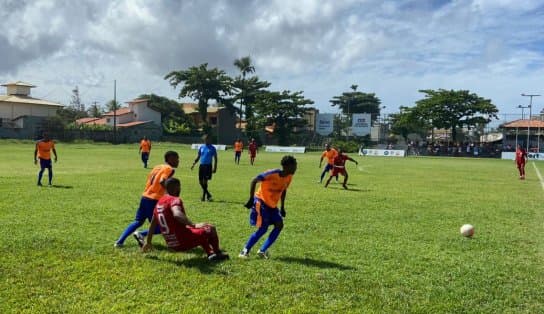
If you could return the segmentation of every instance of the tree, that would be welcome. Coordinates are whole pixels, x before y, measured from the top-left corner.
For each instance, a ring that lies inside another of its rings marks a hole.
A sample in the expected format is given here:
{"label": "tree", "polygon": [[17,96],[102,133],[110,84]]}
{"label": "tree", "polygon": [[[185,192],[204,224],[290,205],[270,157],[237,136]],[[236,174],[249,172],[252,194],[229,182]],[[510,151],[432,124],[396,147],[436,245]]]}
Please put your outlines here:
{"label": "tree", "polygon": [[425,94],[425,98],[417,101],[414,110],[414,115],[431,122],[433,127],[438,128],[451,129],[452,139],[455,142],[457,135],[456,129],[465,126],[469,127],[488,123],[493,119],[498,119],[497,115],[498,111],[497,107],[491,103],[491,100],[482,98],[474,93],[471,93],[467,90],[448,90],[440,89],[438,90],[420,90],[420,92]]}
{"label": "tree", "polygon": [[119,110],[119,109],[121,106],[120,102],[114,100],[110,100],[110,101],[105,104],[107,105],[105,105],[108,111],[113,112],[115,110]]}
{"label": "tree", "polygon": [[166,97],[160,96],[153,94],[144,94],[137,97],[140,99],[147,99],[149,107],[154,110],[161,113],[161,123],[163,130],[167,133],[185,133],[194,128],[192,121],[187,116],[179,103]]}
{"label": "tree", "polygon": [[246,75],[249,73],[255,73],[255,68],[251,64],[251,60],[249,56],[234,60],[234,64],[240,71],[242,76],[236,78],[234,83],[234,87],[238,89],[239,91],[238,99],[240,104],[239,116],[240,120],[240,131],[241,129],[242,120],[243,114],[243,106],[245,98],[245,94],[247,91],[247,87],[245,83]]}
{"label": "tree", "polygon": [[414,133],[424,136],[429,126],[428,122],[422,119],[415,113],[414,108],[412,108],[401,106],[400,109],[400,113],[389,114],[389,118],[391,123],[391,133],[401,135],[406,142],[408,139],[408,135]]}
{"label": "tree", "polygon": [[91,117],[93,117],[98,118],[102,116],[103,112],[102,107],[95,102],[91,105],[87,111],[87,114]]}
{"label": "tree", "polygon": [[293,132],[295,128],[304,126],[307,122],[302,118],[307,109],[305,106],[314,103],[312,100],[304,98],[301,91],[291,93],[290,91],[285,90],[281,92],[261,92],[256,97],[256,101],[254,105],[256,115],[258,116],[257,125],[263,128],[268,125],[274,125],[274,134],[277,138],[280,145],[289,145],[289,137]]}
{"label": "tree", "polygon": [[180,84],[184,84],[179,94],[179,98],[190,97],[198,102],[199,112],[206,130],[209,128],[207,117],[208,102],[213,99],[220,104],[225,95],[231,95],[231,78],[226,75],[224,71],[216,68],[210,69],[207,68],[208,64],[204,63],[197,67],[193,66],[186,70],[176,71],[172,71],[164,77],[175,88]]}
{"label": "tree", "polygon": [[381,107],[380,109],[381,100],[376,97],[374,93],[365,93],[357,91],[357,85],[351,85],[351,91],[342,93],[342,95],[338,96],[334,96],[330,101],[332,106],[338,106],[344,115],[349,115],[353,113],[370,113],[372,121],[376,120],[380,113]]}
{"label": "tree", "polygon": [[72,94],[73,93],[71,97],[70,106],[76,110],[77,111],[85,111],[85,105],[82,103],[80,98],[78,86],[77,86],[72,90]]}

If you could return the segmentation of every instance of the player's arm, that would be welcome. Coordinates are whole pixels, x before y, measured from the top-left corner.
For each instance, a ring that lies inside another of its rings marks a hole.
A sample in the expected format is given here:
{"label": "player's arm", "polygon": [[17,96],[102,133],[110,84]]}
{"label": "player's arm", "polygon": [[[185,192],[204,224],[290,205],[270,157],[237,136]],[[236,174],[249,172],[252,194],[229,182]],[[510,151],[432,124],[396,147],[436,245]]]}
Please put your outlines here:
{"label": "player's arm", "polygon": [[250,208],[253,206],[255,190],[256,190],[256,186],[259,181],[258,178],[255,178],[251,181],[250,186],[250,195],[248,200],[245,205],[245,207],[249,209]]}
{"label": "player's arm", "polygon": [[193,170],[193,169],[196,164],[200,160],[201,154],[201,152],[199,148],[196,159],[195,158],[194,162],[191,167],[191,170]]}
{"label": "player's arm", "polygon": [[53,153],[55,158],[55,162],[57,162],[57,153],[55,148],[53,146],[52,151]]}
{"label": "player's arm", "polygon": [[347,159],[353,162],[357,165],[358,165],[358,162],[352,158],[351,157],[347,157]]}
{"label": "player's arm", "polygon": [[213,173],[216,173],[217,169],[217,165],[218,161],[217,152],[215,152],[214,156],[213,154],[214,164],[212,172],[213,170]]}
{"label": "player's arm", "polygon": [[288,190],[283,190],[280,201],[281,201],[280,209],[280,213],[282,217],[285,217],[286,215],[285,206],[284,206],[286,195],[286,191]]}
{"label": "player's arm", "polygon": [[324,159],[324,155],[321,155],[320,161],[319,164],[319,168],[321,168],[323,159]]}
{"label": "player's arm", "polygon": [[152,238],[154,233],[153,230],[155,230],[157,226],[157,220],[155,215],[153,215],[150,225],[148,230],[150,230],[147,235],[146,237],[146,241],[142,247],[142,252],[147,252],[151,250],[153,248],[152,243]]}
{"label": "player's arm", "polygon": [[177,222],[178,222],[182,225],[190,227],[195,227],[195,224],[184,214],[179,205],[176,205],[172,207],[172,210],[173,216]]}

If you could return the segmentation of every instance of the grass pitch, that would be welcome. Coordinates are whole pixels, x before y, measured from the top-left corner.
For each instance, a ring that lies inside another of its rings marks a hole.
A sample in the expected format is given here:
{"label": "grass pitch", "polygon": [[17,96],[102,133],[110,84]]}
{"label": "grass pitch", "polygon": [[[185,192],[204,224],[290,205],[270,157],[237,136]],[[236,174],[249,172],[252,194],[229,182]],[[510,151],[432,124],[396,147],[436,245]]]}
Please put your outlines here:
{"label": "grass pitch", "polygon": [[[248,210],[242,206],[248,198],[250,179],[264,170],[278,167],[282,154],[260,153],[254,166],[250,166],[245,152],[240,166],[234,165],[232,151],[220,152],[218,170],[209,186],[215,202],[201,204],[197,173],[189,168],[197,153],[187,146],[154,142],[150,165],[160,164],[165,150],[178,150],[182,159],[175,176],[182,180],[182,196],[189,216],[194,222],[208,221],[217,225],[222,246],[231,254],[231,260],[221,263],[208,263],[199,249],[183,254],[168,252],[161,236],[154,237],[155,251],[145,255],[139,252],[136,242],[129,237],[123,249],[114,249],[112,245],[134,216],[148,171],[142,168],[137,145],[79,144],[57,143],[59,162],[54,165],[54,187],[36,187],[38,167],[33,164],[33,144],[29,142],[1,141],[0,186],[0,216],[3,239],[0,243],[0,313],[84,312],[91,313],[153,312],[168,313],[283,312],[302,313],[391,312],[451,313],[544,312],[544,216],[542,209],[544,192],[535,170],[544,173],[544,164],[530,162],[527,166],[527,180],[519,181],[513,161],[484,159],[355,157],[361,166],[348,162],[349,190],[345,191],[333,180],[328,189],[317,183],[320,174],[318,153],[295,155],[300,165],[287,194],[285,227],[277,242],[271,247],[271,260],[260,260],[253,254],[249,260],[238,260],[237,254],[253,231],[248,222]],[[459,227],[464,223],[474,224],[477,232],[472,240],[460,236]]]}

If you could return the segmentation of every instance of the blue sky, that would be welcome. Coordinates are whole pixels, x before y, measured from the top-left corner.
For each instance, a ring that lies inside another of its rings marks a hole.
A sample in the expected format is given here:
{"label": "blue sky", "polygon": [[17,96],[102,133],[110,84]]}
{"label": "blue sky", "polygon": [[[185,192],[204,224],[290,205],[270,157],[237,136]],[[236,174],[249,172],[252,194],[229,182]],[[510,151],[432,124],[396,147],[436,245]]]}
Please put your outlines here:
{"label": "blue sky", "polygon": [[[385,112],[396,112],[400,106],[411,106],[422,97],[419,89],[467,89],[493,101],[502,114],[519,113],[518,105],[529,103],[520,93],[544,94],[544,1],[520,0],[398,1],[356,0],[189,1],[130,0],[108,1],[34,1],[0,0],[0,27],[0,82],[22,80],[39,86],[33,92],[34,96],[69,104],[72,89],[78,85],[84,103],[90,104],[95,101],[102,104],[113,98],[113,81],[117,80],[117,98],[122,101],[129,101],[140,94],[152,93],[177,99],[177,92],[162,77],[172,70],[180,70],[206,62],[213,67],[219,67],[231,75],[238,75],[233,63],[236,58],[250,55],[260,78],[271,82],[273,90],[302,90],[321,112],[334,112],[328,101],[356,84],[360,91],[375,93],[386,107]],[[544,108],[544,96],[534,98],[534,112]]]}

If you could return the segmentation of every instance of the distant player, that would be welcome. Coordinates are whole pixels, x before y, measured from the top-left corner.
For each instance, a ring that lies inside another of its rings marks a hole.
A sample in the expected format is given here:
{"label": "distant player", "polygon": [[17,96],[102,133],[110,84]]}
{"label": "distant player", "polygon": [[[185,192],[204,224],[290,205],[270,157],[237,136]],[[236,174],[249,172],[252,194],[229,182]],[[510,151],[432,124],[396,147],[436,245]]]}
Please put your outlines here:
{"label": "distant player", "polygon": [[[216,173],[217,167],[217,152],[215,147],[211,143],[211,138],[208,134],[204,136],[205,144],[201,145],[198,151],[197,156],[191,168],[192,171],[196,163],[200,161],[199,172],[199,182],[203,191],[203,194],[200,201],[205,201],[206,198],[208,201],[212,201],[212,196],[208,189],[208,181],[212,179],[212,173]],[[212,165],[212,159],[213,161],[213,168]]]}
{"label": "distant player", "polygon": [[344,154],[343,153],[342,149],[338,149],[338,155],[334,158],[333,163],[333,168],[331,173],[327,181],[326,180],[325,188],[327,187],[333,177],[338,176],[339,174],[344,176],[343,187],[345,189],[347,189],[348,174],[345,167],[345,163],[348,159],[349,160],[353,162],[358,166],[358,162],[350,157]]}
{"label": "distant player", "polygon": [[52,151],[54,155],[54,161],[57,162],[57,154],[54,142],[49,138],[48,133],[44,132],[42,135],[42,139],[37,142],[35,146],[34,157],[34,164],[37,164],[39,158],[40,166],[40,172],[39,170],[37,185],[42,186],[41,182],[44,170],[48,168],[48,183],[50,187],[52,184],[53,173],[52,169],[51,152]]}
{"label": "distant player", "polygon": [[[325,157],[327,160],[327,162],[320,177],[320,181],[318,182],[322,183],[324,177],[325,177],[326,173],[333,169],[333,162],[334,158],[338,155],[338,152],[327,143],[326,145],[325,143],[325,150],[322,154],[320,159],[319,168],[321,168],[323,160]],[[338,176],[337,179],[338,181]]]}
{"label": "distant player", "polygon": [[144,168],[147,168],[147,165],[151,149],[151,142],[145,135],[141,141],[140,140],[139,152],[141,155],[141,159],[144,165]]}
{"label": "distant player", "polygon": [[[182,201],[179,197],[181,188],[179,179],[173,178],[168,178],[165,184],[167,192],[158,202],[154,210],[150,228],[152,230],[159,226],[168,247],[175,251],[186,251],[199,246],[206,252],[208,260],[213,261],[225,260],[229,258],[228,254],[223,253],[219,246],[219,238],[215,226],[208,223],[193,223],[187,216]],[[153,233],[148,233],[146,239],[145,243],[142,247],[142,251],[145,252],[152,250],[152,241]]]}
{"label": "distant player", "polygon": [[254,138],[253,137],[249,143],[248,148],[250,159],[250,164],[253,165],[254,165],[255,158],[258,150],[258,146]]}
{"label": "distant player", "polygon": [[[262,258],[268,258],[267,250],[277,239],[283,227],[283,217],[287,216],[284,205],[286,196],[286,191],[290,184],[293,176],[297,169],[297,162],[295,158],[291,156],[284,156],[281,161],[282,169],[269,170],[262,173],[252,180],[250,187],[250,198],[244,206],[250,210],[250,224],[259,228],[250,237],[242,251],[240,252],[239,257],[243,258],[247,258],[251,249],[267,231],[270,225],[275,225],[266,241],[262,245],[257,254]],[[281,200],[281,209],[278,209],[277,204]],[[255,192],[257,183],[260,183],[259,189]]]}
{"label": "distant player", "polygon": [[[140,233],[135,231],[144,224],[145,220],[151,221],[154,208],[158,201],[165,193],[165,184],[166,180],[174,175],[175,171],[179,164],[179,156],[177,152],[171,151],[167,151],[164,156],[165,164],[154,167],[147,177],[145,188],[140,201],[139,207],[136,214],[135,219],[124,231],[118,240],[114,244],[115,247],[122,247],[126,238],[132,234],[138,242],[139,246],[143,245],[143,238],[148,232],[147,230]],[[160,230],[150,229],[157,233]]]}
{"label": "distant player", "polygon": [[239,137],[234,143],[235,160],[235,164],[239,164],[240,162],[240,158],[243,151],[243,143],[241,139]]}
{"label": "distant player", "polygon": [[526,150],[519,144],[518,143],[516,150],[515,158],[515,162],[517,166],[519,172],[519,176],[520,180],[524,180],[525,178],[525,166],[528,158]]}

